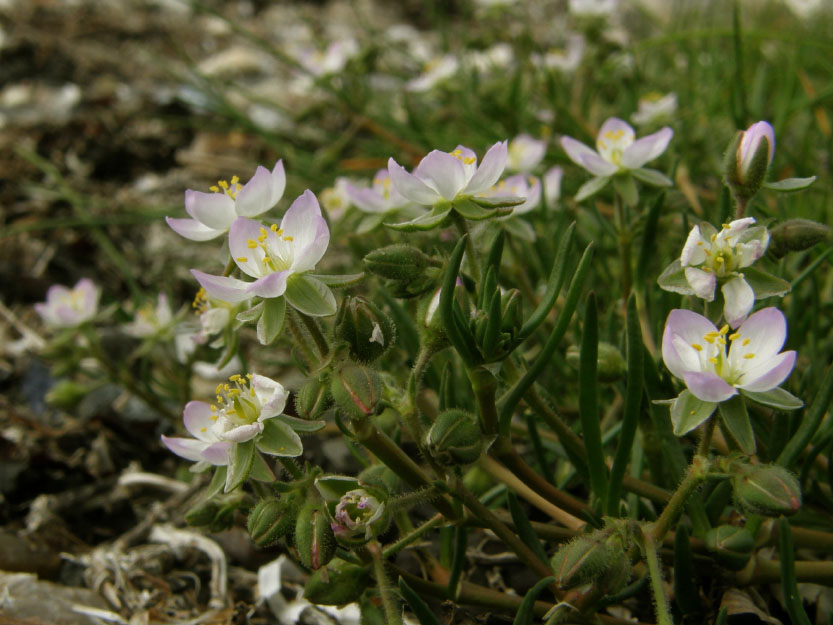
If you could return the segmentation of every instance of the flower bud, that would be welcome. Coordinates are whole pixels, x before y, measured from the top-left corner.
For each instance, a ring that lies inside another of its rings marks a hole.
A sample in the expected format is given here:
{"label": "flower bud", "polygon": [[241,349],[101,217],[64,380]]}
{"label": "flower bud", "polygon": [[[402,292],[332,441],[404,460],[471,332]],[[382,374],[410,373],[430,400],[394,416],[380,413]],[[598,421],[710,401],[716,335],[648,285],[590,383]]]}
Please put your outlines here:
{"label": "flower bud", "polygon": [[344,605],[357,601],[370,582],[370,575],[366,568],[346,562],[338,558],[334,558],[326,567],[326,571],[320,569],[312,573],[306,583],[304,591],[304,598],[316,605]]}
{"label": "flower bud", "polygon": [[370,466],[362,471],[357,477],[360,484],[379,489],[386,493],[398,493],[401,486],[401,479],[389,468],[383,464],[376,464]]}
{"label": "flower bud", "polygon": [[381,277],[400,282],[409,282],[424,277],[426,269],[436,264],[431,258],[416,248],[403,244],[396,244],[372,251],[364,257],[364,265],[368,271]]}
{"label": "flower bud", "polygon": [[461,464],[469,464],[475,462],[483,452],[484,444],[483,436],[475,416],[459,409],[452,409],[444,412],[439,415],[427,434],[426,444],[431,455],[442,465],[451,466]]}
{"label": "flower bud", "polygon": [[773,517],[781,515],[787,516],[794,514],[799,510],[802,501],[800,485],[797,478],[785,468],[778,465],[753,465],[742,467],[741,471],[733,477],[734,492],[740,504],[750,513]]}
{"label": "flower bud", "polygon": [[560,548],[551,559],[550,564],[556,578],[556,582],[560,588],[567,590],[595,580],[604,575],[607,570],[611,557],[611,552],[603,537],[597,532],[582,535],[572,540]]}
{"label": "flower bud", "polygon": [[523,324],[523,319],[520,290],[512,288],[501,295],[501,302],[502,318],[501,331],[509,334],[513,340]]}
{"label": "flower bud", "polygon": [[826,225],[810,220],[797,218],[783,222],[770,231],[770,238],[769,253],[776,258],[781,258],[791,251],[800,251],[808,249],[829,238],[830,228]]}
{"label": "flower bud", "polygon": [[724,173],[726,182],[737,198],[747,200],[756,194],[763,183],[769,166],[773,157],[775,145],[775,138],[772,126],[763,120],[752,125],[745,131],[739,132],[730,145],[724,158]]}
{"label": "flower bud", "polygon": [[632,565],[629,557],[620,540],[608,540],[607,543],[610,557],[605,571],[597,580],[598,587],[603,590],[606,595],[616,594],[626,586],[632,574]]}
{"label": "flower bud", "polygon": [[754,549],[754,538],[751,532],[745,528],[731,525],[720,525],[709,530],[705,537],[705,545],[713,554],[714,559],[721,565],[731,570],[740,570],[744,568],[749,560]]}
{"label": "flower bud", "polygon": [[330,380],[325,376],[320,377],[311,378],[300,388],[295,397],[295,401],[296,411],[299,417],[310,420],[317,419],[329,408],[333,401],[330,389]]}
{"label": "flower bud", "polygon": [[380,357],[395,342],[395,327],[391,319],[383,313],[374,305],[362,298],[348,296],[343,302],[336,319],[335,328],[335,336],[349,345],[350,358],[361,362],[370,363]]}
{"label": "flower bud", "polygon": [[342,496],[335,507],[331,528],[337,540],[344,544],[354,546],[363,544],[374,535],[383,531],[386,527],[389,516],[384,501],[384,495],[375,489],[360,488],[349,491]]}
{"label": "flower bud", "polygon": [[480,467],[476,465],[469,468],[463,476],[462,480],[465,487],[473,493],[478,496],[482,495],[495,485],[493,478]]}
{"label": "flower bud", "polygon": [[267,499],[259,501],[249,515],[247,528],[253,542],[259,547],[267,547],[273,545],[289,531],[292,525],[293,517],[290,508],[285,501],[278,499]]}
{"label": "flower bud", "polygon": [[362,419],[377,414],[383,389],[380,377],[374,370],[367,367],[356,365],[349,365],[334,373],[331,384],[331,393],[336,406],[340,409],[351,419]]}
{"label": "flower bud", "polygon": [[[607,383],[613,383],[623,379],[627,371],[627,366],[621,352],[613,345],[603,341],[598,342],[597,363],[597,377],[599,381]],[[567,352],[566,358],[568,363],[578,370],[580,359],[580,354],[578,346],[571,346]]]}
{"label": "flower bud", "polygon": [[189,526],[196,527],[206,527],[212,524],[220,510],[220,505],[213,499],[198,503],[187,511],[184,516],[185,521]]}
{"label": "flower bud", "polygon": [[298,550],[300,560],[304,566],[313,570],[319,569],[330,561],[335,553],[336,545],[328,516],[322,505],[317,501],[310,501],[302,507],[298,515],[295,527],[295,543]]}

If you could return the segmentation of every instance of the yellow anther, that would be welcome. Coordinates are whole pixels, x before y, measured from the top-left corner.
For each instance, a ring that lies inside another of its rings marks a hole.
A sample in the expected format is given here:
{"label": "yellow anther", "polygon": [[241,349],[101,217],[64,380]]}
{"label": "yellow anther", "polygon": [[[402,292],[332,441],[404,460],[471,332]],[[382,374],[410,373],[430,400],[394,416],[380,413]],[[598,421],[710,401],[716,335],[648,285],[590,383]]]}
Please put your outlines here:
{"label": "yellow anther", "polygon": [[239,374],[234,374],[229,377],[229,381],[236,382],[242,379],[242,376]]}
{"label": "yellow anther", "polygon": [[228,182],[224,180],[222,180],[218,182],[218,184],[222,189],[227,190],[229,187]]}
{"label": "yellow anther", "polygon": [[755,357],[755,355],[756,354],[750,353],[743,355],[744,359],[751,359]]}
{"label": "yellow anther", "polygon": [[283,231],[282,229],[278,229],[276,232],[276,233],[278,236],[282,236],[283,235]]}
{"label": "yellow anther", "polygon": [[709,360],[712,363],[716,365],[717,363],[718,365],[718,359],[715,357],[710,357]]}
{"label": "yellow anther", "polygon": [[231,390],[231,388],[228,384],[224,384],[223,387],[223,389],[227,392]]}
{"label": "yellow anther", "polygon": [[278,227],[277,224],[273,224],[269,227],[272,232],[276,232],[278,231]]}
{"label": "yellow anther", "polygon": [[462,150],[458,149],[456,149],[450,153],[453,156],[457,157],[462,155]]}
{"label": "yellow anther", "polygon": [[220,192],[220,188],[218,186],[214,185],[213,185],[209,187],[210,191],[215,192],[215,193]]}
{"label": "yellow anther", "polygon": [[725,325],[719,330],[719,334],[724,335],[725,335],[729,332],[729,328],[728,324],[726,325]]}
{"label": "yellow anther", "polygon": [[230,397],[234,397],[240,394],[242,392],[238,389],[231,389],[227,392]]}
{"label": "yellow anther", "polygon": [[199,431],[202,432],[206,432],[207,430],[207,428],[205,427],[201,427]]}
{"label": "yellow anther", "polygon": [[261,243],[265,242],[267,237],[267,235],[265,232],[258,237],[258,241]]}
{"label": "yellow anther", "polygon": [[712,344],[714,343],[715,337],[707,335],[703,337],[705,338],[704,339],[707,343]]}
{"label": "yellow anther", "polygon": [[259,247],[258,243],[255,241],[251,239],[249,239],[247,243],[247,247],[250,249],[255,249]]}
{"label": "yellow anther", "polygon": [[726,341],[723,337],[718,337],[717,340],[718,344],[722,345],[726,345],[727,342]]}
{"label": "yellow anther", "polygon": [[294,241],[294,238],[291,236],[287,236],[283,237],[283,240],[286,241],[290,242]]}
{"label": "yellow anther", "polygon": [[248,258],[246,257],[237,257],[236,260],[238,262],[244,263],[248,262]]}
{"label": "yellow anther", "polygon": [[746,338],[742,340],[742,345],[745,346],[749,345],[751,341],[749,338]]}
{"label": "yellow anther", "polygon": [[710,237],[710,241],[713,242],[716,240],[717,234],[712,234]]}
{"label": "yellow anther", "polygon": [[740,333],[736,332],[728,336],[729,339],[734,341],[740,337]]}
{"label": "yellow anther", "polygon": [[696,414],[695,413],[694,409],[693,411],[692,409],[689,414],[692,415]]}
{"label": "yellow anther", "polygon": [[722,226],[723,229],[729,229],[731,228],[730,224],[723,223]]}
{"label": "yellow anther", "polygon": [[476,158],[472,157],[468,157],[463,159],[463,162],[468,165],[473,164],[476,160]]}
{"label": "yellow anther", "polygon": [[216,415],[214,415],[210,417],[210,420],[216,422],[218,420],[218,416]]}
{"label": "yellow anther", "polygon": [[263,262],[268,264],[269,262],[270,264],[271,260],[269,256],[264,256],[263,261]]}
{"label": "yellow anther", "polygon": [[222,392],[223,388],[223,383],[219,383],[215,390],[215,394],[219,394],[218,395]]}
{"label": "yellow anther", "polygon": [[703,245],[703,241],[701,240],[702,241],[698,241],[697,244],[698,246],[702,246]]}
{"label": "yellow anther", "polygon": [[232,185],[236,185],[239,181],[239,177],[236,175],[234,175],[231,179],[231,183]]}
{"label": "yellow anther", "polygon": [[246,376],[250,381],[253,377],[253,374],[249,373],[247,373]]}
{"label": "yellow anther", "polygon": [[212,412],[216,412],[217,410],[217,409],[216,405],[211,404],[210,408]]}
{"label": "yellow anther", "polygon": [[702,345],[696,343],[692,343],[691,345],[694,349],[698,351],[702,351],[703,349]]}

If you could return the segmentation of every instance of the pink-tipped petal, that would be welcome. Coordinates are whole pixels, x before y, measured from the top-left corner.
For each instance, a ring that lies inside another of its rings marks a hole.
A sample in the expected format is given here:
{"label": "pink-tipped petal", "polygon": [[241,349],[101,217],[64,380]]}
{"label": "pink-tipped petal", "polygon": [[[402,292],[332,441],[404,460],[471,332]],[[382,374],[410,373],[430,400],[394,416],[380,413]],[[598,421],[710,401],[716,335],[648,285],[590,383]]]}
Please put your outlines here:
{"label": "pink-tipped petal", "polygon": [[222,301],[230,303],[237,303],[249,299],[251,295],[248,291],[249,283],[231,277],[217,276],[205,273],[192,268],[191,272],[197,280],[210,296]]}
{"label": "pink-tipped petal", "polygon": [[[317,216],[316,231],[312,239],[303,247],[296,242],[293,260],[292,264],[290,268],[293,273],[300,273],[313,270],[328,248],[330,237],[329,229],[325,219]],[[305,241],[301,239],[301,245]]]}
{"label": "pink-tipped petal", "polygon": [[503,141],[495,144],[488,150],[478,168],[472,177],[465,189],[465,194],[474,194],[484,192],[493,186],[498,180],[502,174],[506,166],[508,155],[507,141]]}
{"label": "pink-tipped petal", "polygon": [[272,205],[276,204],[282,197],[285,190],[286,180],[285,169],[281,158],[276,163],[271,173],[272,189]]}
{"label": "pink-tipped petal", "polygon": [[212,428],[214,424],[213,415],[210,405],[205,402],[199,401],[190,401],[185,407],[183,413],[183,422],[187,431],[198,440],[208,442],[215,442],[217,437],[213,435]]}
{"label": "pink-tipped petal", "polygon": [[235,209],[235,202],[227,195],[223,193],[205,193],[191,190],[187,190],[185,196],[185,204],[186,212],[198,221],[211,228],[223,230],[227,230],[237,216]]}
{"label": "pink-tipped petal", "polygon": [[207,226],[194,219],[186,218],[181,219],[177,218],[165,217],[166,221],[171,229],[181,236],[190,240],[197,241],[207,241],[218,237],[224,233],[224,229],[214,229]]}
{"label": "pink-tipped petal", "polygon": [[240,190],[237,194],[235,200],[237,215],[247,217],[253,217],[259,215],[273,207],[277,200],[272,201],[273,191],[273,185],[272,176],[268,169],[259,165],[254,175]]}
{"label": "pink-tipped petal", "polygon": [[660,156],[666,149],[673,135],[673,130],[669,127],[665,127],[657,132],[634,141],[624,152],[622,156],[621,162],[623,166],[629,169],[638,169],[648,162]]}
{"label": "pink-tipped petal", "polygon": [[424,206],[431,206],[442,199],[439,193],[427,185],[419,178],[408,172],[391,158],[388,163],[388,170],[393,184],[398,192],[407,199]]}
{"label": "pink-tipped petal", "polygon": [[782,353],[754,368],[748,370],[742,374],[738,382],[738,388],[755,392],[762,392],[770,390],[780,385],[790,374],[794,366],[796,355],[795,351],[790,350]]}
{"label": "pink-tipped petal", "polygon": [[724,401],[737,394],[737,390],[726,382],[714,372],[687,372],[683,377],[685,384],[694,396],[703,401],[718,403]]}
{"label": "pink-tipped petal", "polygon": [[745,280],[743,276],[738,276],[725,283],[721,289],[724,297],[724,316],[726,320],[732,328],[737,328],[745,321],[754,304],[755,298],[754,292]]}
{"label": "pink-tipped petal", "polygon": [[283,237],[292,237],[292,247],[298,249],[305,247],[317,237],[321,220],[321,210],[317,198],[308,188],[292,204],[282,219],[281,228]]}
{"label": "pink-tipped petal", "polygon": [[258,243],[263,230],[270,234],[272,233],[266,230],[260,222],[244,217],[238,217],[232,224],[229,231],[229,250],[232,258],[242,272],[257,279],[262,275],[262,264],[257,261],[266,255],[260,247],[250,247],[250,242]]}
{"label": "pink-tipped petal", "polygon": [[717,331],[716,327],[706,318],[694,312],[682,309],[674,309],[669,314],[665,326],[662,343],[662,355],[667,368],[678,378],[683,379],[685,373],[692,370],[693,361],[689,354],[685,353],[681,355],[679,346],[681,342],[694,350],[691,346],[695,344],[705,348],[703,337],[707,334]]}
{"label": "pink-tipped petal", "polygon": [[344,187],[350,200],[363,212],[374,213],[383,213],[389,211],[389,206],[382,196],[373,189],[369,188],[359,188],[349,183]]}
{"label": "pink-tipped petal", "polygon": [[188,438],[174,437],[167,437],[162,434],[161,439],[167,448],[175,454],[185,459],[193,461],[198,461],[202,459],[202,452],[207,448],[208,444],[202,441]]}
{"label": "pink-tipped petal", "polygon": [[787,323],[784,314],[778,309],[774,307],[768,307],[751,314],[738,331],[739,339],[741,343],[748,337],[750,345],[754,347],[755,354],[764,359],[768,359],[774,357],[784,345],[787,335]]}
{"label": "pink-tipped petal", "polygon": [[201,454],[203,460],[205,460],[215,466],[224,466],[228,464],[229,460],[229,452],[233,444],[229,442],[216,442],[206,447]]}
{"label": "pink-tipped petal", "polygon": [[255,423],[243,425],[233,428],[221,434],[221,438],[232,443],[240,443],[248,441],[257,436],[263,431],[263,425],[260,421]]}
{"label": "pink-tipped petal", "polygon": [[618,171],[618,167],[604,160],[593,150],[584,144],[568,136],[563,136],[560,142],[563,148],[571,160],[578,165],[586,169],[596,176],[608,176],[612,175]]}
{"label": "pink-tipped petal", "polygon": [[443,198],[450,201],[454,199],[457,195],[466,185],[466,178],[462,161],[451,154],[437,150],[434,150],[422,159],[413,174],[430,186],[436,189]]}
{"label": "pink-tipped petal", "polygon": [[249,284],[247,283],[248,290],[247,297],[256,295],[265,299],[283,296],[286,290],[286,283],[287,279],[291,273],[290,271],[281,271],[272,273]]}

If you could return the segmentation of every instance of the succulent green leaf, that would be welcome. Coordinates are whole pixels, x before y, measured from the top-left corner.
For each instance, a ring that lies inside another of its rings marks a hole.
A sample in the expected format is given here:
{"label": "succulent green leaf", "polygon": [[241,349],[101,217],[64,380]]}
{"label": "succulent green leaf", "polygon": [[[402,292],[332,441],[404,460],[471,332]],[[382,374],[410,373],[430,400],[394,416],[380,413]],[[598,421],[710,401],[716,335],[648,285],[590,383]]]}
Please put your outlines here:
{"label": "succulent green leaf", "polygon": [[469,199],[476,204],[485,208],[490,208],[513,207],[522,204],[526,201],[526,198],[513,196],[492,197],[472,196]]}
{"label": "succulent green leaf", "polygon": [[804,406],[804,402],[787,391],[777,387],[768,391],[756,392],[741,390],[742,394],[748,398],[760,404],[784,411],[790,411],[799,409]]}
{"label": "succulent green leaf", "polygon": [[668,187],[673,185],[673,181],[668,176],[657,170],[649,168],[639,168],[641,169],[632,170],[631,173],[635,178],[652,186],[663,187]]}
{"label": "succulent green leaf", "polygon": [[663,271],[657,280],[658,285],[665,290],[682,294],[690,294],[692,290],[685,276],[684,270],[681,265],[680,259],[676,259]]}
{"label": "succulent green leaf", "polygon": [[751,455],[755,453],[756,447],[755,439],[744,401],[739,394],[719,404],[719,410],[723,423],[731,436],[738,445],[743,453]]}
{"label": "succulent green leaf", "polygon": [[816,181],[817,177],[816,175],[811,177],[801,178],[788,178],[775,182],[765,182],[762,186],[767,189],[782,192],[793,192],[805,189],[812,185]]}
{"label": "succulent green leaf", "polygon": [[286,299],[283,297],[267,299],[262,302],[263,308],[257,326],[257,335],[259,342],[263,345],[269,345],[279,336],[284,326],[286,311]]}
{"label": "succulent green leaf", "polygon": [[336,313],[337,307],[335,299],[328,286],[321,281],[311,276],[295,274],[288,278],[285,296],[289,303],[302,313],[312,316],[328,316]]}
{"label": "succulent green leaf", "polygon": [[253,307],[247,310],[241,312],[236,315],[236,319],[241,322],[246,323],[255,321],[259,319],[263,311],[264,300],[259,303]]}
{"label": "succulent green leaf", "polygon": [[359,283],[364,278],[365,274],[363,273],[356,274],[332,275],[316,274],[309,276],[321,282],[328,287],[338,288],[352,286]]}
{"label": "succulent green leaf", "polygon": [[250,473],[255,454],[255,443],[253,439],[245,442],[232,445],[227,472],[224,490],[227,493],[233,490],[242,484]]}
{"label": "succulent green leaf", "polygon": [[696,397],[688,390],[684,390],[674,402],[671,408],[671,418],[673,427],[673,431],[676,436],[683,436],[697,427],[708,419],[714,411],[717,405],[712,402],[706,402],[701,400]]}
{"label": "succulent green leaf", "polygon": [[257,440],[257,448],[264,453],[271,455],[285,457],[298,457],[303,451],[303,446],[299,436],[290,425],[275,418],[265,420],[263,432]]}
{"label": "succulent green leaf", "polygon": [[451,212],[451,207],[438,211],[435,209],[430,212],[409,221],[393,224],[385,223],[385,226],[398,231],[407,232],[428,231],[440,227]]}
{"label": "succulent green leaf", "polygon": [[575,197],[576,202],[580,202],[594,195],[603,189],[610,181],[611,177],[594,177],[582,185],[579,189]]}

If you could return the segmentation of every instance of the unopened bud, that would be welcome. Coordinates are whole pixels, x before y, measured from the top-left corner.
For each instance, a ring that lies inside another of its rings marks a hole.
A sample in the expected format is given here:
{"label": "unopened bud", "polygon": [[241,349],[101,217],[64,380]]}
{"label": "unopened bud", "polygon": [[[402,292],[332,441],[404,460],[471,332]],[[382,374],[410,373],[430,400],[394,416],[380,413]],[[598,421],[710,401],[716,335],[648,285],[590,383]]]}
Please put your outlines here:
{"label": "unopened bud", "polygon": [[448,466],[474,463],[483,452],[484,444],[483,436],[475,416],[462,410],[452,409],[439,414],[428,433],[426,442],[429,452],[439,463]]}
{"label": "unopened bud", "polygon": [[380,357],[395,342],[395,327],[391,319],[383,313],[374,305],[362,298],[348,296],[343,302],[336,319],[335,328],[335,337],[348,344],[351,358],[360,362],[369,363]]}
{"label": "unopened bud", "polygon": [[248,521],[248,530],[253,542],[259,547],[269,547],[285,536],[292,526],[293,518],[290,508],[284,501],[277,499],[268,499],[259,501],[250,514]]}
{"label": "unopened bud", "polygon": [[763,183],[774,153],[775,143],[774,131],[771,125],[763,120],[752,125],[745,131],[738,132],[727,151],[724,158],[724,173],[726,182],[737,198],[747,200],[756,194]]}
{"label": "unopened bud", "polygon": [[307,580],[304,591],[304,598],[316,605],[344,605],[357,601],[370,582],[370,575],[366,568],[335,558],[327,566],[325,572],[323,569],[313,572]]}
{"label": "unopened bud", "polygon": [[501,331],[509,334],[510,337],[514,339],[523,324],[523,320],[520,290],[512,288],[501,295],[502,320]]}
{"label": "unopened bud", "polygon": [[575,538],[560,548],[551,559],[550,563],[554,573],[558,586],[566,590],[596,580],[606,573],[611,557],[610,550],[602,536],[597,533],[592,533]]}
{"label": "unopened bud", "polygon": [[[599,381],[609,383],[617,382],[623,378],[627,371],[627,366],[621,352],[613,345],[603,341],[598,342],[597,361],[597,377]],[[578,346],[571,346],[567,352],[566,358],[568,363],[578,370],[580,359],[580,352]]]}
{"label": "unopened bud", "polygon": [[714,559],[723,566],[731,570],[742,570],[748,562],[754,549],[755,543],[753,535],[748,529],[731,525],[720,525],[709,530],[705,537],[705,545],[713,554]]}
{"label": "unopened bud", "polygon": [[802,501],[800,485],[797,478],[784,467],[777,465],[751,465],[743,467],[733,478],[734,493],[742,507],[751,513],[772,517],[795,514],[799,510]]}
{"label": "unopened bud", "polygon": [[375,371],[367,367],[356,365],[349,365],[334,374],[331,383],[331,393],[336,406],[352,419],[362,419],[377,414],[383,388],[381,379]]}
{"label": "unopened bud", "polygon": [[776,258],[783,258],[788,252],[806,250],[830,237],[830,229],[827,225],[806,219],[796,218],[784,222],[770,230],[770,238],[769,253]]}
{"label": "unopened bud", "polygon": [[433,259],[414,247],[403,244],[396,244],[372,251],[364,257],[364,265],[369,272],[391,280],[408,282],[423,277],[426,269],[435,265]]}
{"label": "unopened bud", "polygon": [[301,418],[312,420],[317,419],[329,408],[333,401],[330,391],[330,383],[328,377],[316,377],[308,380],[299,390],[296,395],[295,400],[296,411]]}
{"label": "unopened bud", "polygon": [[310,569],[315,570],[327,564],[332,558],[335,552],[336,546],[328,515],[318,502],[312,501],[303,506],[297,517],[295,528],[295,541],[302,564]]}

